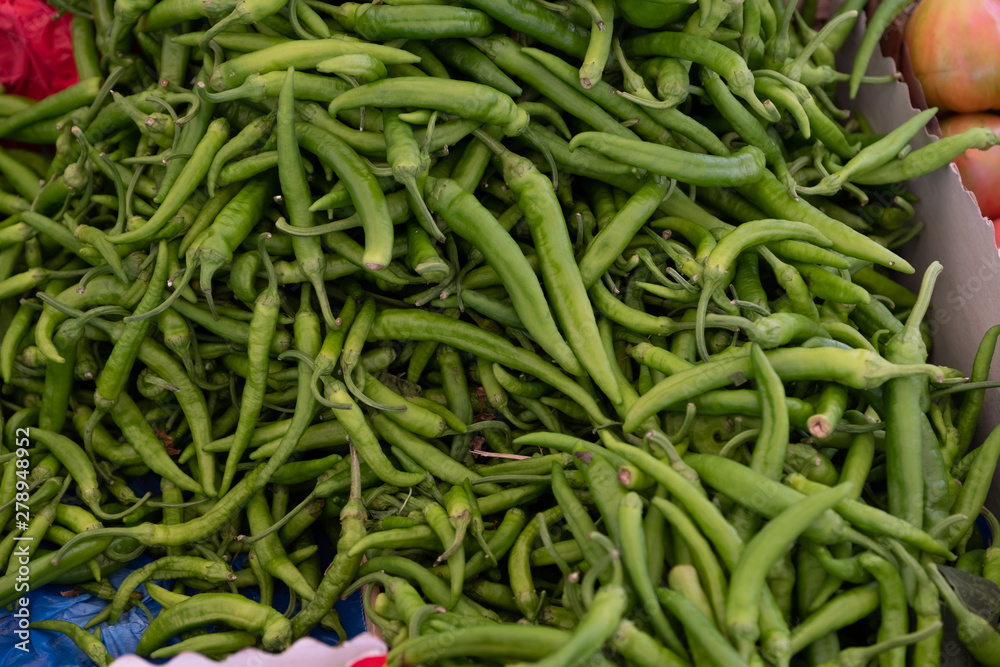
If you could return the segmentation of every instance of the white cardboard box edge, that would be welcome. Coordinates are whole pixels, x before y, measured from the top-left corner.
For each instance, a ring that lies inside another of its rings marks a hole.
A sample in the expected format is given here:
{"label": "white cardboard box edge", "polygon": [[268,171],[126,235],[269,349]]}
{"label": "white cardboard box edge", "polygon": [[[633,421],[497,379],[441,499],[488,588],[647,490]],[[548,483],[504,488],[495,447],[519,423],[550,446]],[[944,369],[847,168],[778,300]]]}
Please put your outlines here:
{"label": "white cardboard box edge", "polygon": [[[898,279],[915,291],[927,266],[935,259],[945,268],[937,281],[928,318],[933,335],[932,362],[969,372],[981,339],[987,329],[1000,322],[1000,259],[991,221],[982,217],[973,196],[963,187],[954,163],[947,167],[910,182],[907,188],[921,199],[915,206],[917,218],[926,224],[918,237],[899,251],[917,270],[912,276],[903,276]],[[875,131],[887,132],[918,112],[911,104],[906,83],[862,85],[856,99],[849,106],[861,108]],[[988,390],[973,446],[977,446],[1000,421],[1000,390]],[[864,28],[863,15],[851,37],[838,56],[838,70],[848,71]],[[877,52],[868,69],[868,75],[894,74],[895,62]],[[1000,476],[995,475],[986,504],[995,513],[1000,512]],[[937,139],[922,130],[910,144],[915,150]],[[991,379],[996,380],[999,373],[991,370]]]}

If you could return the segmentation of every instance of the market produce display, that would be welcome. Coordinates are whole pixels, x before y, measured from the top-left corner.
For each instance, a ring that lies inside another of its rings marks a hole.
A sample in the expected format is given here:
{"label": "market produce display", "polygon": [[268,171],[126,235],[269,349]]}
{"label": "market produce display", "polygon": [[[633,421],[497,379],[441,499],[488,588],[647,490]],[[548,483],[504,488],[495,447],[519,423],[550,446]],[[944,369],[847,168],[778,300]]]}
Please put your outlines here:
{"label": "market produce display", "polygon": [[[916,150],[908,145],[938,110],[928,108],[883,136],[832,102],[834,84],[879,85],[896,79],[862,77],[880,32],[908,2],[883,2],[851,74],[832,66],[864,3],[846,1],[818,32],[792,5],[770,0],[490,0],[359,3],[59,0],[72,19],[79,83],[39,101],[0,94],[0,139],[22,142],[0,153],[0,373],[3,383],[0,495],[0,605],[21,604],[23,572],[31,586],[80,586],[109,602],[87,625],[36,620],[34,630],[64,633],[97,665],[112,660],[97,632],[149,596],[161,605],[135,652],[160,659],[191,649],[217,658],[250,646],[277,653],[318,627],[340,628],[333,602],[364,588],[366,614],[390,646],[388,665],[867,665],[939,665],[945,607],[957,618],[959,640],[980,665],[1000,665],[1000,634],[966,606],[941,572],[946,564],[1000,585],[1000,552],[977,529],[988,490],[1000,453],[1000,430],[973,442],[1000,325],[987,331],[970,370],[930,365],[926,317],[941,264],[928,266],[917,293],[895,281],[913,270],[900,249],[921,230],[903,182],[946,166],[964,151],[999,143],[990,128],[974,128]],[[151,558],[115,588],[105,580],[141,555]],[[274,606],[276,588],[290,591],[288,606]]]}

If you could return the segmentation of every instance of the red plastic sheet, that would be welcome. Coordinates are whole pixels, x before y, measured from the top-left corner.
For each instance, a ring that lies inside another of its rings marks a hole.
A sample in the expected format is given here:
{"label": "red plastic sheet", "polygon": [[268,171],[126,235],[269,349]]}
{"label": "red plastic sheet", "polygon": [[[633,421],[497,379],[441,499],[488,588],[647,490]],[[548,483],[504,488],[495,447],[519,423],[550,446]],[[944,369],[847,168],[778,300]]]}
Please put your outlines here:
{"label": "red plastic sheet", "polygon": [[37,99],[47,96],[77,82],[78,77],[73,57],[71,39],[71,16],[65,15],[54,21],[56,10],[39,0],[0,0],[0,82],[8,93],[13,93]]}

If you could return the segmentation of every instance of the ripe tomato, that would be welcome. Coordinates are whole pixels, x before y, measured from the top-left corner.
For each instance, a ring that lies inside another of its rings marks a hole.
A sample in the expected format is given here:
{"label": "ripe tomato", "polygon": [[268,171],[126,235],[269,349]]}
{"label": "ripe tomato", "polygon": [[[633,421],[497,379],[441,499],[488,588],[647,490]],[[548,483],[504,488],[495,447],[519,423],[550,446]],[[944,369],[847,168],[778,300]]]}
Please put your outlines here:
{"label": "ripe tomato", "polygon": [[[994,146],[985,151],[974,149],[967,151],[955,160],[965,187],[975,194],[983,216],[991,219],[1000,218],[1000,146]],[[949,136],[958,134],[972,127],[988,127],[1000,136],[1000,115],[981,113],[950,116],[941,122],[942,136]]]}
{"label": "ripe tomato", "polygon": [[1000,108],[1000,0],[922,0],[907,22],[904,38],[907,45],[914,72],[921,83],[928,105],[963,113]]}

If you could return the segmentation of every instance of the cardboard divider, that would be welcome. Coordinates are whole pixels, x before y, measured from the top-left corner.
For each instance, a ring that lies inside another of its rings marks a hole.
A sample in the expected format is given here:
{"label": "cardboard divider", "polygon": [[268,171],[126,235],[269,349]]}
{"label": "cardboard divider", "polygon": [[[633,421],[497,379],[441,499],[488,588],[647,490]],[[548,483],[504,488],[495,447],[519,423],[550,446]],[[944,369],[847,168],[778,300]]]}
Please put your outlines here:
{"label": "cardboard divider", "polygon": [[[917,291],[924,269],[936,259],[945,267],[936,285],[928,318],[933,338],[931,362],[969,372],[981,339],[986,330],[1000,322],[1000,253],[996,246],[992,222],[981,215],[973,195],[963,187],[956,166],[952,165],[910,182],[905,187],[921,199],[915,206],[917,219],[924,222],[925,228],[916,238],[898,251],[916,268],[916,274],[899,277],[900,282]],[[838,101],[845,108],[859,108],[877,132],[888,132],[920,111],[911,104],[910,90],[904,82],[862,86],[855,100],[849,100],[846,85],[838,89]],[[978,445],[1000,421],[1000,390],[988,390],[973,445]],[[838,54],[837,70],[849,72],[865,26],[865,18],[862,14],[850,38]],[[895,62],[877,52],[869,65],[868,75],[887,75],[896,72]],[[986,505],[995,513],[1000,512],[1000,476],[995,476]],[[936,141],[936,137],[922,129],[910,144],[914,150]],[[995,363],[990,380],[1000,379]],[[880,206],[881,202],[873,201],[868,206]]]}

